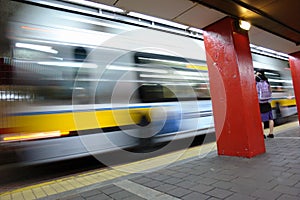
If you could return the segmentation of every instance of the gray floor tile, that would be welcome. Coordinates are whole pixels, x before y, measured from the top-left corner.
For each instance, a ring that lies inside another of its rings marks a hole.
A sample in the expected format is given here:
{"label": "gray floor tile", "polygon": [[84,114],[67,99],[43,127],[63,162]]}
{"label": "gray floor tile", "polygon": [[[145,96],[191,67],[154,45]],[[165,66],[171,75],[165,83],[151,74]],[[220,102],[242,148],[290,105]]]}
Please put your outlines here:
{"label": "gray floor tile", "polygon": [[280,192],[285,194],[294,195],[296,196],[297,195],[300,193],[300,190],[297,188],[287,186],[281,185],[279,185],[275,187],[272,191],[275,191]]}
{"label": "gray floor tile", "polygon": [[110,186],[106,186],[99,189],[100,191],[108,195],[121,191],[122,189],[118,187],[113,185],[108,185]]}
{"label": "gray floor tile", "polygon": [[205,200],[210,198],[212,196],[209,196],[205,194],[196,192],[193,192],[189,194],[182,197],[181,199],[188,200]]}
{"label": "gray floor tile", "polygon": [[134,195],[134,194],[124,190],[108,195],[114,199],[123,199],[131,197],[135,197],[137,195]]}
{"label": "gray floor tile", "polygon": [[85,198],[87,200],[111,200],[112,198],[107,195],[103,193],[99,194]]}
{"label": "gray floor tile", "polygon": [[165,192],[166,194],[166,192],[174,189],[178,187],[170,184],[163,184],[155,188],[153,188],[153,189],[163,192]]}
{"label": "gray floor tile", "polygon": [[182,188],[175,188],[175,189],[168,191],[167,194],[174,196],[179,198],[188,194],[192,192],[192,191]]}
{"label": "gray floor tile", "polygon": [[227,200],[256,200],[256,198],[255,197],[251,197],[246,195],[236,194],[234,194],[230,196],[224,199]]}
{"label": "gray floor tile", "polygon": [[294,196],[285,194],[281,196],[276,200],[299,200],[300,199],[299,196]]}
{"label": "gray floor tile", "polygon": [[272,200],[277,199],[280,195],[281,197],[282,193],[275,191],[271,191],[260,189],[257,190],[250,195],[256,197],[267,200]]}
{"label": "gray floor tile", "polygon": [[207,194],[214,197],[224,199],[228,197],[234,193],[226,190],[216,188],[212,190],[205,193]]}
{"label": "gray floor tile", "polygon": [[193,186],[195,187],[190,188],[190,190],[201,193],[205,193],[211,190],[215,189],[215,187],[210,186],[202,184],[198,184],[198,185]]}
{"label": "gray floor tile", "polygon": [[97,189],[93,189],[95,190],[92,190],[81,193],[81,196],[85,198],[92,196],[99,195],[97,194],[103,193]]}

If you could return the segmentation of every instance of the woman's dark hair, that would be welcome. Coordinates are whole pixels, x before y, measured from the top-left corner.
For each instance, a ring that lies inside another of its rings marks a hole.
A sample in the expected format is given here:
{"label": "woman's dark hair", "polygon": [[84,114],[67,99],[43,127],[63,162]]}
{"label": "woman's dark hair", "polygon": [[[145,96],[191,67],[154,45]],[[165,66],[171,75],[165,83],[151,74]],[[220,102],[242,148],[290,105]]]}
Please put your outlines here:
{"label": "woman's dark hair", "polygon": [[262,81],[266,81],[269,85],[268,79],[265,75],[264,71],[262,70],[260,70],[255,73],[257,73],[256,80],[258,82],[262,80]]}

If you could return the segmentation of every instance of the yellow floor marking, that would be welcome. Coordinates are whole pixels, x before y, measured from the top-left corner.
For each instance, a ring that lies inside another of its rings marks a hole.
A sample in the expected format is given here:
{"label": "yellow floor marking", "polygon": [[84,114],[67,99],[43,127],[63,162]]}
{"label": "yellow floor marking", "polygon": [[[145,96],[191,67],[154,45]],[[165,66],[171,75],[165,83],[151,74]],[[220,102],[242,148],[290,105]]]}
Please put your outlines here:
{"label": "yellow floor marking", "polygon": [[81,178],[77,178],[76,180],[81,183],[85,185],[86,186],[93,184],[85,177],[79,177]]}
{"label": "yellow floor marking", "polygon": [[12,195],[12,199],[24,200],[22,199],[24,199],[22,193],[20,192],[16,192],[18,193],[13,193]]}
{"label": "yellow floor marking", "polygon": [[[284,132],[282,131],[288,132],[288,130],[296,127],[299,127],[299,122],[297,121],[293,122],[292,122],[278,126],[275,126],[273,131],[275,136],[277,134]],[[269,134],[269,128],[267,128],[264,130],[264,134],[267,134],[265,135]]]}
{"label": "yellow floor marking", "polygon": [[102,182],[106,180],[106,178],[98,174],[93,174],[95,175],[91,175],[93,179],[99,182]]}
{"label": "yellow floor marking", "polygon": [[2,196],[0,196],[0,200],[10,200],[11,198],[10,194]]}
{"label": "yellow floor marking", "polygon": [[84,183],[80,182],[77,181],[79,180],[75,177],[72,179],[63,181],[65,182],[65,183],[70,185],[71,190],[78,188],[78,186],[77,188],[75,183],[79,183],[83,186],[80,187],[84,187],[86,185]]}
{"label": "yellow floor marking", "polygon": [[40,188],[33,188],[32,190],[35,195],[37,198],[41,198],[47,196],[45,192]]}
{"label": "yellow floor marking", "polygon": [[94,178],[90,176],[87,176],[83,178],[88,182],[88,183],[93,184],[97,183],[98,181],[94,179]]}
{"label": "yellow floor marking", "polygon": [[[75,187],[68,183],[66,182],[68,181],[63,181],[65,182],[60,182],[57,184],[66,190],[64,191],[68,191],[74,189],[79,187]],[[82,186],[84,185],[79,185]]]}
{"label": "yellow floor marking", "polygon": [[22,193],[24,197],[24,199],[36,199],[36,198],[33,192],[28,190],[27,191],[23,191]]}
{"label": "yellow floor marking", "polygon": [[[159,156],[147,159],[126,164],[120,165],[115,166],[110,169],[104,169],[96,170],[89,172],[44,183],[26,187],[14,190],[0,194],[0,200],[15,199],[24,199],[22,194],[34,194],[36,198],[46,197],[47,195],[56,194],[61,192],[68,191],[101,182],[114,179],[134,173],[139,173],[156,168],[165,166],[173,163],[179,161],[195,157],[200,157],[204,156],[210,152],[217,150],[216,143],[212,141],[212,143],[201,145],[203,146],[198,146],[187,149],[177,151]],[[287,124],[274,128],[274,135],[284,130],[295,127],[299,126],[297,121]],[[268,132],[268,129],[265,129],[265,132]],[[27,199],[26,195],[23,196]]]}
{"label": "yellow floor marking", "polygon": [[42,186],[42,190],[46,192],[45,193],[48,195],[52,195],[57,193],[56,192],[52,187],[49,186],[51,185],[44,185],[46,186]]}
{"label": "yellow floor marking", "polygon": [[65,187],[63,187],[58,183],[52,185],[51,186],[57,193],[61,193],[67,191],[63,188]]}

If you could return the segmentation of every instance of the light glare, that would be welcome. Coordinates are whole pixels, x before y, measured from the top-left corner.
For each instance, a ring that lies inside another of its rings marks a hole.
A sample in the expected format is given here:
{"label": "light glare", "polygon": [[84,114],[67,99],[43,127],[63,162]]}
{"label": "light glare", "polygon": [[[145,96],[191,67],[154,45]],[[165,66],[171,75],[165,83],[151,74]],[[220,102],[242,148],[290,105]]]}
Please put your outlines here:
{"label": "light glare", "polygon": [[15,46],[21,48],[25,48],[39,51],[55,54],[59,53],[58,52],[57,50],[51,49],[53,48],[49,46],[39,45],[32,44],[22,43],[16,43]]}
{"label": "light glare", "polygon": [[251,25],[249,22],[243,20],[239,20],[239,24],[240,28],[241,28],[248,31],[249,29],[250,31]]}

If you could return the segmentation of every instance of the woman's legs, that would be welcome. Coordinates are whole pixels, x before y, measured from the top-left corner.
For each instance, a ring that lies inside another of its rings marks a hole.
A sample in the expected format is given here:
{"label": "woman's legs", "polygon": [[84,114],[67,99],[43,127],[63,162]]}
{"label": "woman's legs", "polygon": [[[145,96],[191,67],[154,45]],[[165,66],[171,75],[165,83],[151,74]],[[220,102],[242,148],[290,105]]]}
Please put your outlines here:
{"label": "woman's legs", "polygon": [[265,139],[266,137],[264,133],[264,122],[262,122],[262,125],[263,135]]}
{"label": "woman's legs", "polygon": [[269,134],[273,134],[274,125],[274,121],[273,120],[269,120]]}
{"label": "woman's legs", "polygon": [[269,120],[269,135],[266,137],[273,138],[274,138],[273,132],[274,126],[274,121],[273,120]]}

